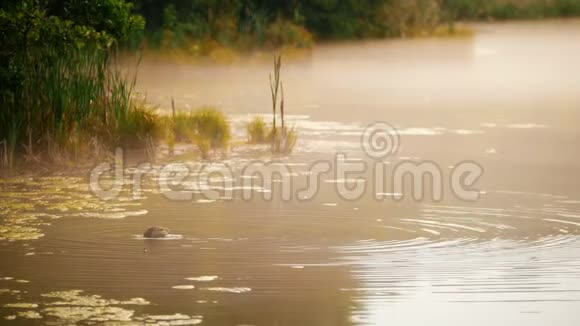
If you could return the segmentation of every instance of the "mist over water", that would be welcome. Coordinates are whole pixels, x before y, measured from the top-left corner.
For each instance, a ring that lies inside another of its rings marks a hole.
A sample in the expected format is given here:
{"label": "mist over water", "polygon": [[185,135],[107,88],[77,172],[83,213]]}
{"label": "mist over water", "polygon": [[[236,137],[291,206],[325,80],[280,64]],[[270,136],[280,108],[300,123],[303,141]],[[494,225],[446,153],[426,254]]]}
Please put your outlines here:
{"label": "mist over water", "polygon": [[[580,302],[580,164],[578,123],[580,116],[580,21],[567,21],[476,24],[474,38],[453,39],[386,40],[318,45],[308,58],[285,61],[282,74],[290,123],[296,127],[300,137],[294,154],[283,161],[292,167],[291,180],[299,185],[307,181],[310,163],[332,159],[338,151],[352,159],[373,163],[360,147],[361,134],[368,124],[382,120],[397,127],[402,140],[399,152],[383,161],[388,171],[402,161],[433,161],[446,173],[465,159],[477,162],[486,170],[476,186],[483,196],[476,202],[461,201],[446,190],[443,201],[392,200],[375,201],[370,179],[366,179],[370,190],[358,201],[343,200],[335,191],[336,184],[350,182],[332,175],[324,175],[318,195],[310,201],[227,200],[174,202],[163,197],[153,179],[144,184],[142,197],[133,198],[127,193],[110,202],[103,202],[90,195],[86,178],[43,178],[2,180],[0,239],[0,293],[1,317],[37,314],[62,324],[80,321],[223,325],[466,325],[544,325],[551,322],[561,325],[578,325]],[[195,108],[201,105],[219,105],[227,112],[237,136],[243,139],[245,123],[256,114],[268,114],[271,109],[268,81],[271,65],[253,59],[234,66],[161,63],[144,60],[140,68],[137,89],[162,110],[169,113],[172,96],[178,108]],[[225,162],[237,172],[252,159],[270,160],[270,155],[234,148]],[[174,235],[168,240],[145,240],[139,235],[150,225],[164,225]],[[38,324],[37,319],[15,319]]]}
{"label": "mist over water", "polygon": [[[462,127],[467,123],[477,126],[488,119],[502,119],[515,123],[520,119],[535,119],[537,123],[557,123],[572,127],[572,123],[568,118],[576,117],[579,103],[580,69],[576,56],[580,51],[580,23],[576,20],[569,21],[504,23],[473,25],[476,35],[472,38],[440,39],[436,38],[425,39],[364,41],[318,45],[310,56],[301,60],[285,59],[283,79],[287,90],[287,106],[293,114],[310,116],[316,120],[351,121],[364,122],[382,119],[394,123],[426,124]],[[175,97],[177,106],[194,108],[201,105],[219,105],[232,114],[268,113],[271,108],[267,77],[271,70],[270,60],[248,60],[240,65],[226,66],[195,66],[144,62],[140,71],[138,88],[147,93],[147,99],[166,109],[170,109],[171,97]]]}

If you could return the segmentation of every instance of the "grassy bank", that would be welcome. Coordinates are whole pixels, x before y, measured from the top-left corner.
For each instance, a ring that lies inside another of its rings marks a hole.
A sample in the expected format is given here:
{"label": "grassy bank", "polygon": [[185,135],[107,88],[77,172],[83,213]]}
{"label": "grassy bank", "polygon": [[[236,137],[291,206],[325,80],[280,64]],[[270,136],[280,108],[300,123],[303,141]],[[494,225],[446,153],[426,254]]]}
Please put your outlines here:
{"label": "grassy bank", "polygon": [[[115,148],[141,152],[151,159],[155,159],[157,146],[163,142],[172,150],[176,143],[195,144],[202,159],[211,158],[214,153],[226,154],[231,138],[231,128],[225,116],[217,108],[205,107],[188,112],[178,111],[174,108],[171,115],[159,115],[147,107],[143,101],[135,100],[133,90],[137,76],[123,73],[118,67],[111,51],[96,47],[89,47],[58,49],[43,47],[27,53],[19,59],[18,83],[0,91],[0,105],[4,108],[0,112],[0,167],[9,170],[14,167],[25,168],[40,166],[74,166],[80,163],[103,159],[113,153]],[[264,121],[260,127],[254,122],[248,126],[249,143],[272,143],[272,153],[291,153],[296,139],[295,131],[285,126],[283,89],[280,77],[281,62],[279,56],[275,62],[274,77],[272,81],[273,125],[269,128]],[[281,127],[276,125],[278,111],[281,116]]]}
{"label": "grassy bank", "polygon": [[[122,0],[98,0],[85,4],[70,2],[23,0],[0,4],[0,40],[3,45],[0,49],[0,153],[0,167],[5,168],[76,163],[106,156],[117,147],[140,151],[154,158],[157,143],[166,141],[170,144],[180,140],[195,143],[205,158],[215,149],[227,149],[230,138],[230,128],[224,116],[217,109],[207,108],[183,115],[175,115],[170,118],[159,116],[147,108],[146,103],[134,100],[133,91],[137,75],[126,75],[117,65],[117,54],[120,47],[142,31],[144,19],[131,13],[133,5]],[[246,33],[239,31],[229,35],[231,43],[240,46],[263,32],[269,45],[273,47],[283,44],[308,47],[311,40],[303,28],[280,18],[271,21],[262,29]],[[207,32],[195,34],[203,37],[186,39],[193,42],[202,42],[195,46],[204,55],[227,56],[226,38],[220,28],[225,28],[223,17],[199,25]],[[164,41],[183,46],[176,30],[188,28],[174,22],[171,29],[164,29]],[[165,17],[171,21],[171,10],[166,10]]]}
{"label": "grassy bank", "polygon": [[123,75],[120,70],[116,68],[110,52],[96,47],[68,48],[39,47],[25,52],[18,60],[18,81],[11,87],[3,89],[0,93],[0,139],[3,143],[0,159],[2,165],[10,167],[17,163],[67,162],[100,155],[117,146],[145,149],[153,144],[157,130],[156,117],[142,105],[131,100],[135,77]]}
{"label": "grassy bank", "polygon": [[16,166],[65,165],[104,158],[118,147],[134,151],[139,151],[154,159],[156,146],[161,142],[194,142],[205,158],[212,149],[226,148],[230,138],[230,128],[223,114],[213,108],[203,108],[187,114],[181,113],[174,116],[160,116],[147,107],[145,102],[134,99],[133,90],[137,76],[125,74],[117,65],[112,52],[98,47],[89,47],[58,49],[45,47],[29,51],[19,59],[18,82],[0,92],[0,156],[0,167],[11,168]]}

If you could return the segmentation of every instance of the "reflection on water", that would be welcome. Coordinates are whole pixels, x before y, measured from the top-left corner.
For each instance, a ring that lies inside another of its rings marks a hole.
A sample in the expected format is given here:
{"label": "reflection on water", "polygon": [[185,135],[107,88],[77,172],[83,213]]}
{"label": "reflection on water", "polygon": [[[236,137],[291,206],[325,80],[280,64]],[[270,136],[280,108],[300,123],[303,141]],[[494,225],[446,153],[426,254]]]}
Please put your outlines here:
{"label": "reflection on water", "polygon": [[350,292],[357,305],[352,314],[354,323],[383,325],[388,323],[423,324],[433,321],[443,320],[453,324],[506,324],[543,325],[548,320],[558,320],[558,323],[572,325],[578,321],[573,311],[580,302],[580,264],[577,253],[580,243],[576,237],[559,236],[530,241],[495,240],[486,242],[469,239],[448,240],[433,242],[419,239],[397,244],[374,241],[366,241],[341,248],[346,260],[352,265],[352,275],[361,282],[358,287],[343,290]]}
{"label": "reflection on water", "polygon": [[[322,160],[335,160],[333,153],[346,153],[349,162],[370,162],[359,146],[364,126],[381,119],[398,127],[402,141],[401,152],[382,163],[389,168],[405,160],[431,160],[446,171],[465,159],[479,162],[486,172],[478,184],[483,198],[474,203],[458,201],[446,193],[442,202],[397,200],[390,188],[379,192],[384,200],[376,201],[373,188],[357,202],[341,199],[335,191],[336,185],[371,184],[355,177],[323,176],[318,195],[311,201],[264,200],[260,195],[278,193],[275,187],[252,185],[238,175],[245,164],[256,159],[271,159],[266,148],[234,148],[226,161],[210,163],[188,162],[194,172],[181,187],[194,195],[191,201],[170,201],[160,193],[161,166],[155,164],[145,177],[141,195],[135,196],[127,187],[115,201],[101,201],[89,193],[86,176],[41,177],[0,180],[0,318],[8,323],[56,324],[267,325],[505,324],[543,325],[554,320],[558,325],[578,325],[580,302],[580,193],[576,182],[580,167],[579,139],[577,131],[580,77],[578,65],[567,61],[566,74],[561,75],[564,59],[580,55],[579,45],[568,41],[580,33],[577,22],[539,24],[533,33],[522,25],[482,26],[475,40],[431,41],[393,41],[321,46],[308,63],[290,64],[287,73],[290,112],[289,123],[299,128],[300,140],[292,157],[280,159],[292,170],[284,176],[301,186],[311,174],[310,164]],[[173,95],[183,106],[221,102],[228,108],[236,137],[244,137],[244,124],[257,112],[268,112],[266,66],[232,67],[149,67],[145,63],[142,84],[161,105]],[[161,240],[143,239],[142,232],[153,224],[169,228],[171,237]],[[208,175],[223,168],[224,162],[235,170],[230,186],[214,181]],[[199,194],[206,188],[232,192],[232,197],[205,198]],[[245,202],[238,194],[247,189],[258,195]],[[127,167],[126,182],[143,171]],[[550,48],[536,42],[536,38],[548,42]]]}

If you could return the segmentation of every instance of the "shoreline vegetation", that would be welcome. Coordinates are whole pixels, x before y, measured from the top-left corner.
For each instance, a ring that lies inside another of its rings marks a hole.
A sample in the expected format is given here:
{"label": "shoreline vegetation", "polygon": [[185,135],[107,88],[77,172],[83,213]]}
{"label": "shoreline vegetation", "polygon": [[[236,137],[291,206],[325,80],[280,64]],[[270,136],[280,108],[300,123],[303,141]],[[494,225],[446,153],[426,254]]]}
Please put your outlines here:
{"label": "shoreline vegetation", "polygon": [[[123,73],[118,59],[136,52],[155,58],[183,61],[203,58],[220,63],[234,63],[242,54],[257,53],[270,59],[273,52],[291,58],[308,52],[316,42],[391,37],[470,37],[471,31],[457,22],[464,21],[497,20],[580,16],[580,0],[443,0],[287,1],[233,0],[152,1],[96,0],[91,2],[48,0],[22,0],[0,4],[0,63],[0,175],[41,166],[71,167],[107,157],[118,147],[139,152],[150,159],[155,159],[157,149],[161,143],[168,146],[170,154],[176,144],[187,143],[196,145],[201,159],[210,159],[217,153],[225,154],[233,141],[227,118],[216,107],[207,107],[189,112],[180,111],[174,107],[171,115],[157,115],[144,100],[136,100],[133,93],[141,56],[137,61],[136,74]],[[285,123],[284,87],[281,77],[281,56],[275,55],[273,74],[270,79],[272,102],[272,125],[257,117],[247,125],[247,144],[269,144],[272,154],[289,155],[297,140],[297,131]]]}
{"label": "shoreline vegetation", "polygon": [[281,1],[253,0],[215,1],[201,0],[188,1],[172,0],[146,5],[144,1],[135,0],[135,12],[145,18],[146,23],[143,32],[132,36],[129,48],[141,48],[149,59],[169,60],[184,62],[207,59],[212,62],[227,64],[237,62],[241,56],[250,55],[269,58],[269,52],[281,52],[286,58],[303,57],[316,43],[345,40],[432,37],[471,37],[473,32],[461,22],[495,21],[573,17],[580,17],[580,0],[383,0],[337,1],[303,0]]}

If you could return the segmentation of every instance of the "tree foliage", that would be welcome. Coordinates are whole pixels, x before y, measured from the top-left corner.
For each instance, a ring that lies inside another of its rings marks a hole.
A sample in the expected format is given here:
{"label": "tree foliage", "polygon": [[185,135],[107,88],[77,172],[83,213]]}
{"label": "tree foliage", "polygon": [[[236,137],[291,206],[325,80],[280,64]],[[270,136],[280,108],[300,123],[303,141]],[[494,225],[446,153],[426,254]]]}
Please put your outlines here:
{"label": "tree foliage", "polygon": [[451,24],[457,20],[548,17],[580,15],[580,0],[133,0],[136,10],[146,18],[148,31],[150,35],[165,29],[173,31],[180,37],[209,38],[230,43],[237,34],[249,34],[261,40],[269,26],[278,21],[285,21],[304,28],[320,39],[336,39],[374,37],[404,34],[405,25],[433,24],[432,22]]}
{"label": "tree foliage", "polygon": [[132,13],[132,5],[122,0],[19,0],[0,3],[0,94],[0,141],[5,145],[2,154],[5,163],[15,153],[27,152],[29,157],[35,156],[36,148],[46,149],[56,143],[62,145],[70,142],[77,129],[88,130],[102,122],[103,130],[121,130],[129,119],[128,100],[131,88],[122,78],[109,69],[110,50],[114,45],[125,41],[144,28],[144,19]]}
{"label": "tree foliage", "polygon": [[31,52],[40,51],[44,48],[49,48],[53,51],[60,49],[64,51],[70,47],[80,48],[88,45],[103,49],[107,49],[117,42],[122,42],[143,30],[144,24],[143,18],[132,13],[132,4],[119,0],[19,0],[0,4],[0,45],[0,80],[5,91],[6,86],[14,86],[15,79],[20,79],[19,73],[21,66],[25,64],[22,60]]}

